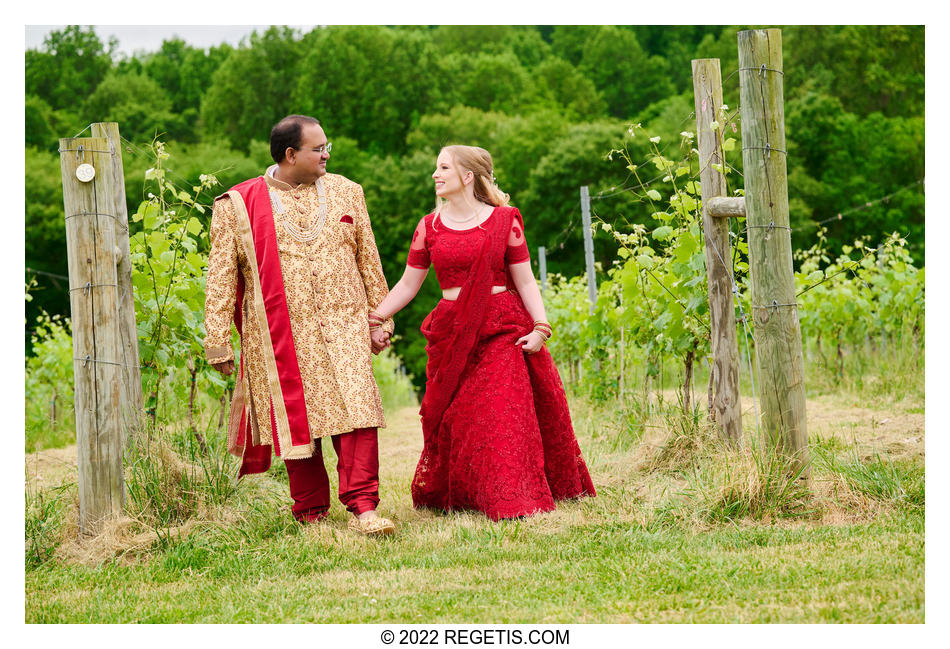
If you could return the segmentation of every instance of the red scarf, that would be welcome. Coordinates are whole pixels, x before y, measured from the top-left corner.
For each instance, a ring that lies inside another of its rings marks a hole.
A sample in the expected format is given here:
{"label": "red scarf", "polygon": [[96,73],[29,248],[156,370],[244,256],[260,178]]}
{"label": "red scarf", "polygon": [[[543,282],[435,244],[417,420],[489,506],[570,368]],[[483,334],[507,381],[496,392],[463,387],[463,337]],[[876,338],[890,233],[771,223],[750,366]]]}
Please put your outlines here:
{"label": "red scarf", "polygon": [[[291,327],[280,263],[274,218],[267,185],[263,177],[256,177],[231,188],[240,194],[244,201],[250,223],[264,308],[278,374],[280,389],[286,411],[293,446],[310,444],[310,433],[301,377]],[[238,431],[238,443],[244,448],[239,476],[266,471],[270,467],[271,450],[267,444],[254,444],[248,429],[248,408],[245,404]],[[234,321],[238,332],[242,336],[242,308],[245,290],[243,275],[238,273]],[[271,436],[275,451],[282,455],[290,449],[280,449],[272,397],[270,403]],[[239,380],[243,381],[244,369],[242,349]],[[266,439],[262,430],[261,439]]]}
{"label": "red scarf", "polygon": [[477,342],[491,295],[493,280],[492,269],[503,263],[508,233],[513,213],[512,209],[498,208],[498,218],[488,219],[489,228],[478,257],[450,312],[438,318],[436,323],[431,322],[431,314],[423,322],[421,328],[429,343],[426,348],[429,359],[427,383],[420,410],[424,433],[437,434],[445,411],[453,399],[459,385],[461,375],[467,365]]}

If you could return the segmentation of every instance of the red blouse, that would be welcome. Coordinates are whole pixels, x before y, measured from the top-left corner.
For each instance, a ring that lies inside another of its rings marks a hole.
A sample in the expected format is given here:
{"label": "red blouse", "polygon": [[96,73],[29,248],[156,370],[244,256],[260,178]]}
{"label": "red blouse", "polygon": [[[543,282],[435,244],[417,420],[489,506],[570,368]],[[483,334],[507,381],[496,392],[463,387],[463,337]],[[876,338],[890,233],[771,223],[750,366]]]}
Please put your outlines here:
{"label": "red blouse", "polygon": [[487,232],[482,226],[490,220],[501,216],[504,210],[514,211],[503,265],[493,269],[493,285],[500,286],[506,285],[506,270],[509,265],[524,262],[530,258],[524,234],[523,220],[517,207],[496,207],[483,224],[464,230],[451,229],[443,223],[441,218],[431,213],[421,219],[414,233],[407,262],[412,268],[429,269],[430,263],[434,266],[439,284],[443,290],[463,286]]}

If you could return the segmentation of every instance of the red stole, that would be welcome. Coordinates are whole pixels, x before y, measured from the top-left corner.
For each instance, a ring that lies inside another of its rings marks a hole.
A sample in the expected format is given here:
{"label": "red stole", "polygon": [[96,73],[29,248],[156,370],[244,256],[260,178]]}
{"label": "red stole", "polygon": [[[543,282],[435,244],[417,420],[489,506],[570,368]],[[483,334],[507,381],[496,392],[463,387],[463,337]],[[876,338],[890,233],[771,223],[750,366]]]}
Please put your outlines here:
{"label": "red stole", "polygon": [[[267,327],[270,336],[265,336],[265,355],[273,354],[279,382],[280,395],[270,394],[270,414],[271,436],[276,454],[283,457],[292,449],[280,447],[274,404],[275,396],[283,401],[292,447],[310,446],[311,439],[302,382],[291,327],[279,256],[275,224],[268,188],[263,177],[256,177],[232,187],[243,199],[250,225],[252,252],[256,260],[260,291]],[[266,437],[261,433],[261,444],[255,444],[249,426],[248,399],[241,413],[237,442],[239,448],[243,448],[242,461],[238,476],[266,471],[270,465],[271,449],[263,441]],[[238,274],[234,320],[239,334],[242,335],[242,308],[245,290],[243,274]],[[238,381],[244,380],[243,347]],[[242,218],[242,210],[236,209],[237,217]],[[273,381],[268,379],[267,384],[273,388]]]}
{"label": "red stole", "polygon": [[[462,373],[468,364],[478,338],[487,309],[493,285],[493,269],[503,263],[507,239],[514,208],[498,207],[498,213],[487,221],[488,231],[477,260],[460,292],[452,310],[435,323],[431,322],[431,314],[423,322],[421,328],[429,343],[426,348],[429,358],[429,373],[420,410],[424,435],[437,435],[445,411],[452,401],[459,385]],[[449,453],[449,443],[441,445],[445,453]]]}

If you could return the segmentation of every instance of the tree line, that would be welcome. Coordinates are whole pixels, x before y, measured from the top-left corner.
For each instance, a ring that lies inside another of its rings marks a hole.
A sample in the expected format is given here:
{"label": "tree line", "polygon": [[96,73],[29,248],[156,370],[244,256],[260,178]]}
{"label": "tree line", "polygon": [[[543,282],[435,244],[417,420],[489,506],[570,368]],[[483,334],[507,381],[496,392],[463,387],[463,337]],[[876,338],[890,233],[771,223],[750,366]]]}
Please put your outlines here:
{"label": "tree line", "polygon": [[[570,276],[584,272],[578,187],[589,184],[594,215],[622,230],[634,222],[656,227],[651,208],[629,191],[638,184],[625,159],[608,154],[623,145],[632,159],[649,160],[649,144],[630,127],[639,123],[660,137],[665,156],[674,157],[685,139],[679,133],[694,130],[690,59],[720,58],[726,104],[738,111],[737,38],[738,26],[329,26],[303,33],[281,26],[253,34],[237,46],[194,47],[177,38],[166,40],[158,51],[121,56],[90,27],[71,26],[49,33],[42,47],[26,51],[26,267],[43,273],[28,308],[28,330],[38,312],[69,313],[64,282],[50,275],[67,275],[57,138],[74,136],[93,121],[117,121],[128,145],[124,155],[130,214],[149,190],[142,178],[151,163],[145,147],[157,135],[171,153],[169,176],[187,188],[203,173],[215,173],[225,188],[260,172],[270,163],[267,142],[270,126],[286,113],[307,113],[321,120],[334,147],[329,169],[362,183],[387,277],[392,284],[401,275],[414,225],[434,204],[430,176],[439,147],[451,143],[477,144],[493,152],[497,181],[526,216],[526,233],[535,265],[538,245],[547,247],[548,270]],[[924,178],[924,29],[916,26],[783,26],[790,211],[794,247],[809,248],[821,222],[827,227],[827,248],[837,251],[863,235],[879,241],[894,230],[907,237],[910,253],[923,262]],[[416,328],[439,292],[433,276],[402,319],[402,355],[414,376],[423,377],[424,343]],[[599,235],[594,251],[604,270],[616,259],[616,241]],[[739,147],[726,160],[741,171]],[[663,178],[641,177],[665,193]]]}

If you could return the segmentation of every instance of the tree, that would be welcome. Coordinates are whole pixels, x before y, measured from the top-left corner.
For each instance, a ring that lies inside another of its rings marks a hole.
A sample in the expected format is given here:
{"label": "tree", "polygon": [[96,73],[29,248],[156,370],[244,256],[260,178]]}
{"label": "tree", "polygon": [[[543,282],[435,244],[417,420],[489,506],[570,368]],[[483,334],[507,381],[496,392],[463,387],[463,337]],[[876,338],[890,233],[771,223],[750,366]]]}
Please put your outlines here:
{"label": "tree", "polygon": [[596,31],[585,43],[579,68],[589,77],[604,96],[610,115],[620,118],[628,118],[652,103],[672,93],[673,88],[668,76],[664,60],[660,56],[649,57],[640,45],[632,31],[609,26]]}
{"label": "tree", "polygon": [[190,130],[180,116],[172,112],[171,103],[163,89],[153,80],[141,74],[124,74],[110,73],[87,99],[83,106],[82,113],[87,123],[110,121],[119,123],[122,137],[139,144],[149,143],[158,134],[173,138],[179,138]]}
{"label": "tree", "polygon": [[201,117],[206,139],[221,138],[233,148],[246,151],[252,139],[268,139],[270,130],[277,121],[291,112],[291,93],[297,82],[301,62],[302,46],[293,29],[272,27],[262,34],[251,34],[250,43],[230,52],[214,76],[214,80],[202,99]]}
{"label": "tree", "polygon": [[320,118],[331,140],[335,135],[345,135],[356,140],[362,148],[374,153],[394,153],[403,149],[406,135],[421,114],[439,109],[432,105],[432,99],[445,96],[439,90],[441,82],[435,67],[435,54],[428,40],[417,31],[398,31],[376,26],[342,26],[316,30],[309,35],[306,52],[294,83],[293,104],[297,110]]}
{"label": "tree", "polygon": [[25,266],[51,275],[38,275],[27,270],[26,276],[35,275],[39,288],[32,293],[33,300],[26,304],[27,323],[35,323],[38,315],[44,310],[50,314],[69,314],[68,280],[52,276],[68,276],[66,252],[61,170],[59,154],[27,146],[25,162]]}
{"label": "tree", "polygon": [[111,41],[106,49],[92,27],[87,28],[71,25],[60,31],[53,31],[44,39],[43,51],[31,50],[26,51],[25,80],[26,92],[41,97],[54,109],[68,108],[82,102],[98,85],[105,77],[112,64],[112,53],[118,43]]}
{"label": "tree", "polygon": [[810,27],[798,26],[785,28],[783,32],[783,48],[787,53],[785,68],[805,71],[803,79],[817,68],[830,71],[834,80],[834,94],[839,97],[845,110],[864,115],[878,110],[887,116],[906,115],[922,115],[924,106],[924,35],[922,26],[892,26],[851,25],[847,26]]}
{"label": "tree", "polygon": [[545,95],[550,103],[565,107],[566,117],[572,120],[594,119],[606,113],[606,104],[601,93],[597,90],[592,81],[584,76],[579,70],[563,59],[553,56],[541,62],[533,71],[541,92]]}
{"label": "tree", "polygon": [[142,71],[157,82],[165,91],[171,101],[173,111],[182,115],[186,120],[194,122],[198,116],[202,94],[210,87],[214,74],[234,48],[225,43],[218,47],[211,47],[208,51],[188,45],[178,37],[163,42],[159,51],[145,56]]}

